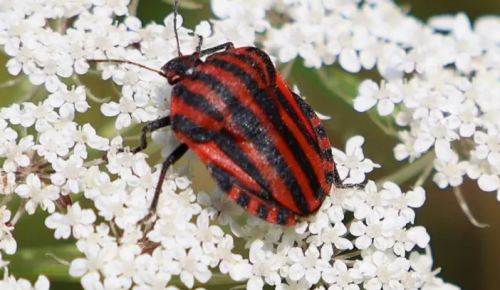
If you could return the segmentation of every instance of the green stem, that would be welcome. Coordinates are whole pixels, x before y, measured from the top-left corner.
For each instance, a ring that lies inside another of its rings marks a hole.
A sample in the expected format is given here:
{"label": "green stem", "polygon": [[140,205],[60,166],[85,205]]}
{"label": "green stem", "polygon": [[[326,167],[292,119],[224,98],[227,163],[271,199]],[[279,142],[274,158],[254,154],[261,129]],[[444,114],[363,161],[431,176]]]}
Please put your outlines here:
{"label": "green stem", "polygon": [[380,187],[384,182],[389,181],[393,182],[397,184],[401,184],[417,176],[421,172],[425,172],[431,168],[432,170],[433,163],[435,156],[434,151],[430,151],[425,155],[420,158],[414,162],[407,165],[401,169],[399,169],[395,172],[383,177],[377,181],[377,187]]}
{"label": "green stem", "polygon": [[353,101],[352,98],[347,95],[341,88],[336,85],[336,82],[332,82],[325,71],[322,69],[318,69],[320,70],[316,70],[319,77],[321,81],[326,88],[333,93],[338,96],[347,103],[351,105],[352,105]]}
{"label": "green stem", "polygon": [[[98,104],[102,104],[108,102],[111,98],[110,96],[105,98],[99,98],[93,94],[91,90],[86,87],[85,88],[87,97],[93,101]],[[72,79],[78,87],[79,86],[83,86],[83,84],[79,78],[78,76],[74,75],[72,78]]]}
{"label": "green stem", "polygon": [[473,225],[479,228],[485,228],[490,227],[490,225],[485,223],[480,223],[473,215],[470,209],[468,204],[463,195],[460,187],[453,187],[453,191],[459,205],[461,209],[466,216]]}
{"label": "green stem", "polygon": [[367,113],[369,117],[378,128],[383,131],[386,135],[390,136],[395,137],[398,139],[399,139],[399,135],[395,130],[394,132],[393,128],[387,125],[383,124],[381,120],[373,113],[371,112],[369,112]]}
{"label": "green stem", "polygon": [[84,255],[78,251],[74,245],[69,244],[50,247],[24,248],[19,249],[16,254],[10,257],[10,261],[9,268],[12,272],[21,277],[35,280],[38,276],[42,274],[46,276],[52,281],[64,281],[66,282],[77,281],[68,274],[68,264],[71,261]]}
{"label": "green stem", "polygon": [[414,188],[422,186],[425,182],[431,173],[434,167],[434,162],[431,162],[421,175],[414,185]]}
{"label": "green stem", "polygon": [[6,88],[10,87],[15,86],[28,79],[26,76],[21,76],[23,77],[18,77],[14,79],[8,80],[0,84],[0,89]]}
{"label": "green stem", "polygon": [[[344,78],[340,80],[340,81],[329,77],[323,68],[316,71],[319,77],[319,78],[323,84],[329,91],[338,96],[344,101],[351,106],[353,105],[353,98],[348,95],[342,88],[341,85],[345,83],[344,85],[352,87],[356,87],[357,85],[356,81],[352,79]],[[368,115],[375,125],[381,129],[386,135],[398,138],[399,140],[399,135],[389,124],[385,124],[373,113],[368,112]]]}
{"label": "green stem", "polygon": [[132,16],[136,16],[137,14],[137,9],[139,4],[139,0],[132,0],[129,5],[129,14]]}
{"label": "green stem", "polygon": [[291,72],[295,62],[295,59],[294,59],[290,61],[290,62],[283,66],[284,67],[280,70],[282,78],[286,80],[287,80]]}

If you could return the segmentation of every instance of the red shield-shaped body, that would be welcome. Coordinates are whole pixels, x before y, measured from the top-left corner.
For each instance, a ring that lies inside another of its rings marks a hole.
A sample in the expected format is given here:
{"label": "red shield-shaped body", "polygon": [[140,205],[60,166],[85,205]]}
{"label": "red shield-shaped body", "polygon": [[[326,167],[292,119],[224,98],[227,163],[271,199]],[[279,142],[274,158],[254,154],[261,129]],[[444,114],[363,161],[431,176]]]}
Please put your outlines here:
{"label": "red shield-shaped body", "polygon": [[284,225],[296,224],[296,216],[307,216],[316,212],[330,191],[335,178],[334,167],[330,143],[320,122],[312,108],[288,87],[266,54],[258,48],[250,47],[235,48],[231,46],[226,50],[211,54],[203,62],[196,54],[178,57],[165,65],[162,70],[174,86],[171,98],[171,124],[176,136],[200,157],[219,186],[231,199],[251,213],[269,222]]}

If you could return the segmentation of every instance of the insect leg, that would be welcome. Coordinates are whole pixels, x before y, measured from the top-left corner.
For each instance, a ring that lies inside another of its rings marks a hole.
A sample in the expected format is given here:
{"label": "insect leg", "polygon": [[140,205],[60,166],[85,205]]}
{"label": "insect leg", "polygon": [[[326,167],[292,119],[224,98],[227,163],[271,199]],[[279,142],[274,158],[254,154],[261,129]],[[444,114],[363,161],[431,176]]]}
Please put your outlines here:
{"label": "insect leg", "polygon": [[197,54],[201,56],[201,49],[203,42],[203,36],[199,35],[197,35],[198,39],[198,43],[196,47],[196,50],[195,50]]}
{"label": "insect leg", "polygon": [[[227,42],[217,46],[199,51],[199,56],[201,57],[205,55],[211,54],[221,50],[223,51],[228,50],[234,48],[234,44],[232,42]],[[200,47],[201,49],[202,38],[200,40]],[[201,37],[200,35],[199,37]]]}
{"label": "insect leg", "polygon": [[352,188],[363,189],[365,186],[368,180],[367,179],[364,181],[360,183],[356,184],[344,184],[341,179],[336,167],[334,167],[333,174],[333,182],[336,188]]}
{"label": "insect leg", "polygon": [[141,131],[140,142],[141,142],[139,146],[132,149],[132,150],[129,151],[134,154],[143,150],[147,148],[147,134],[156,130],[169,126],[171,122],[170,116],[167,116],[148,123],[147,125],[143,127]]}
{"label": "insect leg", "polygon": [[178,146],[165,160],[162,165],[161,171],[152,202],[149,210],[149,214],[142,220],[148,219],[151,215],[155,213],[162,187],[168,168],[182,157],[189,149],[187,145],[183,143]]}

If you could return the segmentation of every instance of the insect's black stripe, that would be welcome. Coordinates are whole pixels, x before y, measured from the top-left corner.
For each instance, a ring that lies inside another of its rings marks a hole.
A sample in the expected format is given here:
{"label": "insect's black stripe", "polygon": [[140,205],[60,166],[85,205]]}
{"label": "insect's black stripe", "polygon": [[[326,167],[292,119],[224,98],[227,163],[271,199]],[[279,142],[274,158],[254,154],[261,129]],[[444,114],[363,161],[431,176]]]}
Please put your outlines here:
{"label": "insect's black stripe", "polygon": [[270,194],[271,188],[269,184],[254,164],[249,158],[247,154],[237,145],[237,141],[225,130],[219,132],[214,140],[218,147],[230,158],[244,169],[264,190],[262,192],[256,193],[258,196],[265,200],[269,200],[273,198]]}
{"label": "insect's black stripe", "polygon": [[325,172],[325,177],[326,181],[328,184],[332,184],[334,181],[334,171],[329,171]]}
{"label": "insect's black stripe", "polygon": [[322,155],[326,161],[332,162],[334,161],[333,156],[331,149],[325,149],[322,153]]}
{"label": "insect's black stripe", "polygon": [[319,125],[314,128],[314,129],[317,134],[319,138],[323,139],[328,138],[324,129],[323,126]]}
{"label": "insect's black stripe", "polygon": [[[334,161],[333,155],[331,150],[330,148],[328,149],[324,149],[322,153],[322,155],[325,161],[333,164],[333,166],[335,166],[333,163]],[[325,172],[325,177],[326,181],[328,184],[332,184],[334,181],[334,172],[331,170]]]}
{"label": "insect's black stripe", "polygon": [[[212,88],[226,104],[233,116],[233,120],[237,126],[243,129],[246,139],[254,144],[265,157],[268,162],[274,166],[275,170],[287,186],[289,191],[294,199],[294,201],[301,213],[309,213],[310,211],[307,201],[295,176],[279,151],[274,144],[274,142],[269,136],[266,129],[255,114],[247,107],[241,104],[237,98],[228,90],[224,83],[219,80],[215,77],[207,74],[196,72],[196,78]],[[303,155],[300,147],[294,148],[298,155]],[[286,141],[288,142],[297,144],[295,138]],[[275,119],[280,116],[275,114]],[[271,107],[276,107],[273,103]],[[248,81],[254,81],[247,78]],[[269,102],[266,99],[265,103]],[[265,106],[265,104],[260,105]]]}
{"label": "insect's black stripe", "polygon": [[[237,178],[218,166],[214,164],[210,164],[207,166],[212,176],[213,176],[216,181],[220,189],[228,193],[232,190],[236,184],[241,190],[243,192],[257,196],[259,199],[264,201],[270,205],[277,206],[275,207],[282,208],[273,198],[269,193],[259,192],[255,192],[247,187],[237,179]],[[265,199],[266,195],[271,197],[269,199]],[[241,198],[241,193],[237,198],[237,199]],[[245,206],[249,204],[244,205],[240,204],[240,205]]]}
{"label": "insect's black stripe", "polygon": [[[265,67],[261,67],[259,63],[255,59],[255,58],[248,54],[257,49],[250,50],[248,47],[245,54],[234,52],[224,52],[227,54],[235,58],[240,60],[245,63],[250,64],[257,73],[266,84],[271,85],[275,83],[275,69],[273,65],[269,66],[267,62],[271,60],[266,61],[265,59],[262,59]],[[267,71],[265,73],[264,69]],[[266,77],[269,76],[269,79]]]}
{"label": "insect's black stripe", "polygon": [[275,145],[273,140],[268,136],[266,128],[261,125],[259,120],[250,109],[240,105],[242,108],[235,107],[235,110],[238,116],[233,118],[238,126],[243,129],[246,138],[255,145],[262,155],[264,155],[268,163],[274,166],[276,172],[286,185],[296,204],[300,212],[310,212],[309,207],[305,196],[302,192],[300,185],[295,177],[294,173],[289,166],[285,159]]}
{"label": "insect's black stripe", "polygon": [[175,131],[180,132],[187,136],[195,142],[198,143],[204,143],[212,141],[216,136],[216,132],[208,130],[205,128],[201,127],[186,116],[180,114],[176,114],[172,116],[172,129]]}
{"label": "insect's black stripe", "polygon": [[240,194],[236,202],[237,202],[237,204],[244,208],[247,208],[248,204],[249,204],[250,200],[249,196],[245,193],[244,192],[240,192]]}
{"label": "insect's black stripe", "polygon": [[[250,47],[246,49],[246,54],[235,52],[226,52],[224,53],[251,65],[253,69],[255,69],[257,74],[265,81],[265,74],[260,66],[256,61],[249,53],[255,52],[264,62],[268,71],[268,75],[273,76],[272,81],[275,82],[275,74],[276,72],[274,67],[265,53],[256,48]],[[295,120],[298,127],[302,134],[318,155],[321,154],[318,142],[316,135],[313,136],[307,129],[305,125],[299,117],[298,113],[294,110],[290,102],[280,90],[276,88],[275,92],[278,99],[285,110],[289,115],[291,119]],[[296,94],[290,90],[291,93],[303,114],[309,119],[317,116],[316,114],[310,106]],[[256,85],[251,84],[252,88],[256,88]],[[326,157],[321,155],[321,159]]]}
{"label": "insect's black stripe", "polygon": [[282,225],[286,225],[288,222],[288,218],[290,213],[287,209],[283,208],[280,208],[277,218],[277,224]]}
{"label": "insect's black stripe", "polygon": [[258,207],[257,211],[257,215],[262,219],[266,220],[269,214],[268,208],[264,205],[262,204]]}
{"label": "insect's black stripe", "polygon": [[[276,223],[282,225],[287,225],[289,221],[290,211],[273,200],[267,201],[267,205],[260,205],[256,214],[263,219],[267,219],[269,212],[269,207],[274,207],[278,209],[277,219]],[[235,178],[221,168],[213,164],[209,164],[208,168],[214,178],[217,182],[218,186],[224,191],[228,193],[233,189],[235,182]],[[242,189],[237,196],[235,202],[241,206],[246,208],[250,202],[250,199],[247,192],[242,188]]]}
{"label": "insect's black stripe", "polygon": [[[264,115],[268,116],[271,122],[286,142],[287,145],[293,154],[292,158],[295,158],[303,170],[305,176],[309,181],[309,186],[316,198],[324,196],[324,193],[317,175],[304,150],[309,150],[309,148],[302,148],[300,144],[294,135],[282,120],[277,104],[267,92],[259,89],[254,79],[246,72],[242,70],[237,66],[231,63],[218,59],[212,59],[209,64],[216,66],[219,69],[228,71],[240,79],[254,98],[256,103],[264,114]],[[301,194],[301,200],[305,194]],[[296,200],[297,203],[303,201]],[[276,89],[275,91],[280,91]]]}
{"label": "insect's black stripe", "polygon": [[[305,124],[300,120],[299,116],[285,96],[279,89],[275,89],[275,92],[281,104],[285,110],[289,115],[296,123],[299,129],[308,142],[317,153],[321,152],[320,151],[318,143],[316,136],[312,136],[306,128]],[[303,110],[302,106],[299,102],[299,107]],[[310,118],[307,115],[305,116]]]}
{"label": "insect's black stripe", "polygon": [[265,64],[266,68],[266,69],[269,73],[270,81],[271,84],[275,84],[276,80],[276,76],[275,72],[276,70],[271,60],[267,54],[261,50],[257,48],[252,47],[248,47],[246,51],[257,54],[259,59],[263,60]]}
{"label": "insect's black stripe", "polygon": [[187,117],[181,114],[177,114],[173,116],[173,128],[175,131],[180,132],[197,143],[203,143],[211,141],[214,141],[219,148],[230,158],[244,169],[263,189],[262,191],[254,193],[266,200],[272,199],[270,192],[270,185],[250,159],[249,159],[247,155],[241,148],[237,146],[237,143],[230,134],[225,131],[215,132],[206,129],[193,122]]}
{"label": "insect's black stripe", "polygon": [[290,91],[293,96],[300,107],[302,111],[306,116],[308,118],[312,118],[316,117],[316,114],[314,110],[298,95],[292,91]]}
{"label": "insect's black stripe", "polygon": [[179,83],[174,86],[172,94],[173,98],[177,97],[178,98],[188,105],[197,109],[203,112],[215,120],[220,122],[224,120],[222,113],[218,110],[202,95],[197,94],[188,90],[182,83]]}
{"label": "insect's black stripe", "polygon": [[213,177],[216,181],[220,189],[227,193],[231,190],[234,185],[234,177],[228,175],[228,173],[219,167],[213,164],[208,164],[207,167],[209,171]]}

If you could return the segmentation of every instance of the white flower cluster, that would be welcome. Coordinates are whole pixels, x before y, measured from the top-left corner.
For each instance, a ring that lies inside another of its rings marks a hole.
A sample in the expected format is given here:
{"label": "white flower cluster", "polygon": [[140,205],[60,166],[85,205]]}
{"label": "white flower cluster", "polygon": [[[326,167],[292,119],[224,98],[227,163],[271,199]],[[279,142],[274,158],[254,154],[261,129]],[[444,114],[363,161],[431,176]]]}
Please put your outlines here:
{"label": "white flower cluster", "polygon": [[441,188],[461,186],[465,175],[476,181],[483,191],[496,191],[500,201],[500,156],[498,146],[500,142],[500,119],[497,112],[500,107],[500,64],[497,60],[500,56],[500,38],[491,32],[500,28],[500,18],[494,17],[479,18],[473,27],[464,13],[453,16],[443,16],[432,18],[427,25],[420,23],[414,27],[420,37],[409,43],[400,44],[391,69],[395,73],[390,77],[385,76],[380,86],[372,80],[366,80],[360,85],[359,95],[355,100],[354,107],[359,111],[366,111],[375,106],[381,116],[391,116],[399,128],[398,133],[401,143],[394,148],[396,159],[401,160],[408,158],[412,161],[434,149],[436,158],[434,164],[435,174],[433,180]]}
{"label": "white flower cluster", "polygon": [[4,278],[0,282],[0,289],[13,290],[21,289],[24,290],[50,290],[50,284],[48,279],[45,275],[40,275],[37,280],[33,286],[27,279],[17,279],[13,276],[6,273]]}
{"label": "white flower cluster", "polygon": [[[318,68],[324,65],[330,65],[337,61],[346,71],[354,73],[358,72],[362,69],[371,69],[376,66],[381,70],[389,73],[395,58],[400,55],[394,55],[398,48],[398,44],[407,44],[413,42],[420,37],[417,29],[421,26],[417,20],[402,13],[392,1],[382,0],[341,0],[337,1],[325,0],[267,0],[251,1],[237,0],[233,1],[225,0],[212,0],[212,8],[214,13],[224,21],[232,23],[248,23],[257,33],[267,29],[263,43],[266,49],[278,58],[279,62],[288,62],[298,57],[302,57],[306,66]],[[270,21],[270,17],[265,16],[270,13],[274,13],[279,25]]]}
{"label": "white flower cluster", "polygon": [[[118,24],[113,17],[128,15],[127,1],[86,0],[80,1],[23,1],[22,5],[0,0],[0,44],[8,56],[7,69],[13,75],[19,75],[19,82],[28,81],[34,86],[18,103],[0,110],[0,156],[3,162],[0,181],[0,193],[5,204],[15,197],[21,198],[22,208],[11,217],[11,211],[4,206],[0,207],[0,250],[7,254],[15,254],[17,245],[12,233],[21,215],[34,213],[39,209],[48,213],[44,225],[53,230],[55,239],[74,238],[83,257],[70,261],[69,274],[80,278],[84,289],[178,289],[173,283],[190,288],[209,282],[216,270],[233,280],[247,284],[248,289],[262,289],[265,284],[281,289],[308,289],[318,284],[321,289],[456,289],[438,278],[432,268],[432,256],[418,251],[427,248],[430,238],[423,227],[413,226],[415,214],[413,209],[421,206],[426,198],[421,186],[404,193],[395,183],[385,183],[380,191],[371,180],[364,189],[334,190],[316,215],[294,227],[271,226],[253,217],[238,223],[242,210],[220,192],[194,194],[186,177],[170,172],[164,184],[154,224],[137,224],[146,215],[159,175],[159,170],[148,165],[145,154],[118,151],[124,146],[121,136],[110,139],[100,136],[91,124],[79,124],[76,119],[101,103],[83,84],[77,75],[87,73],[89,66],[85,59],[127,59],[156,69],[177,54],[172,15],[165,18],[164,24],[142,24],[138,18],[127,16]],[[373,67],[376,57],[383,59],[385,49],[376,49],[382,37],[362,28],[378,19],[378,25],[370,28],[405,42],[407,33],[392,35],[393,26],[386,23],[386,15],[397,11],[391,2],[370,1],[363,5],[353,1],[231,1],[213,0],[215,14],[226,19],[213,22],[213,31],[208,22],[199,23],[194,32],[206,37],[206,47],[229,40],[238,45],[253,45],[255,34],[269,28],[265,45],[283,62],[301,55],[311,67],[331,63],[337,55],[343,67],[350,71]],[[133,123],[145,123],[167,114],[171,87],[161,77],[139,67],[106,65],[102,76],[121,86],[121,99],[117,102],[106,102],[100,107],[102,115],[116,118],[115,129],[128,128]],[[348,141],[346,153],[334,150],[341,177],[350,183],[360,182],[378,165],[365,158],[362,150],[363,138],[356,137]],[[42,275],[33,288],[26,280],[17,280],[6,271],[0,285],[25,289],[48,289],[48,280]],[[270,8],[285,13],[295,21],[275,30],[265,16]],[[178,18],[178,29],[182,53],[191,53],[197,44]],[[320,33],[339,33],[337,42],[321,44],[316,28],[329,26]],[[235,238],[246,241],[248,255],[235,250]],[[75,196],[93,202],[93,207],[82,207],[80,202],[72,202]],[[417,21],[399,15],[399,20],[409,19],[406,27]],[[7,269],[9,264],[0,258],[0,268]],[[39,101],[43,84],[48,93]],[[314,27],[301,25],[314,18]],[[96,152],[107,157],[93,159]],[[361,43],[366,35],[370,43]]]}

